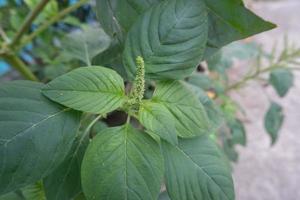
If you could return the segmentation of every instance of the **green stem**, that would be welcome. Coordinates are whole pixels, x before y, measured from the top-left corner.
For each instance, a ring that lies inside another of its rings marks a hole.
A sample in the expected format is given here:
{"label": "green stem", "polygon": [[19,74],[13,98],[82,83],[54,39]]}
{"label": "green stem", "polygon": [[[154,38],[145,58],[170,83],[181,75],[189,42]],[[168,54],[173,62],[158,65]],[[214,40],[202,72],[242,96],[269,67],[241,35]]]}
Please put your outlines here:
{"label": "green stem", "polygon": [[87,2],[89,0],[81,0],[71,6],[63,10],[56,15],[52,17],[52,18],[45,22],[35,31],[26,37],[22,42],[20,46],[18,46],[18,49],[20,49],[26,45],[26,44],[30,42],[41,33],[47,29],[48,29],[48,27],[60,20],[60,19],[64,17],[73,11],[77,9]]}
{"label": "green stem", "polygon": [[32,10],[26,18],[23,24],[22,24],[20,29],[18,30],[11,43],[10,46],[12,46],[12,47],[18,44],[19,40],[22,38],[23,34],[25,34],[31,25],[32,23],[35,19],[40,13],[47,4],[50,1],[48,0],[41,0],[37,6]]}
{"label": "green stem", "polygon": [[3,58],[14,68],[25,78],[32,81],[39,81],[38,79],[24,63],[18,56],[14,55],[9,55],[5,54],[4,56],[3,54]]}

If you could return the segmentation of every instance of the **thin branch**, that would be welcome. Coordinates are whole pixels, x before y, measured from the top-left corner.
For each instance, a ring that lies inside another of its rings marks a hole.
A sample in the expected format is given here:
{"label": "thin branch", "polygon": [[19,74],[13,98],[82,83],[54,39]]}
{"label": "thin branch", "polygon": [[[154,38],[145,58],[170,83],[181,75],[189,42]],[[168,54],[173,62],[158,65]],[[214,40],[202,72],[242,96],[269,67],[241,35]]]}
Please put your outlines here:
{"label": "thin branch", "polygon": [[38,79],[24,63],[18,56],[14,55],[8,55],[4,54],[3,57],[8,63],[22,74],[26,79],[34,81],[39,81]]}
{"label": "thin branch", "polygon": [[63,10],[56,15],[52,17],[52,18],[45,22],[39,27],[38,27],[36,31],[35,31],[29,35],[23,40],[21,44],[17,49],[20,49],[26,45],[26,44],[30,42],[41,33],[47,29],[47,28],[55,23],[73,11],[77,9],[87,2],[89,0],[79,0],[78,2],[67,8]]}
{"label": "thin branch", "polygon": [[0,25],[0,35],[4,41],[5,42],[9,42],[9,39],[2,27]]}
{"label": "thin branch", "polygon": [[35,19],[40,13],[47,4],[50,1],[48,0],[41,0],[39,4],[29,13],[24,22],[21,26],[21,27],[17,32],[13,39],[11,44],[9,45],[11,46],[15,46],[17,44],[22,37],[24,33],[25,34],[31,25],[32,23]]}

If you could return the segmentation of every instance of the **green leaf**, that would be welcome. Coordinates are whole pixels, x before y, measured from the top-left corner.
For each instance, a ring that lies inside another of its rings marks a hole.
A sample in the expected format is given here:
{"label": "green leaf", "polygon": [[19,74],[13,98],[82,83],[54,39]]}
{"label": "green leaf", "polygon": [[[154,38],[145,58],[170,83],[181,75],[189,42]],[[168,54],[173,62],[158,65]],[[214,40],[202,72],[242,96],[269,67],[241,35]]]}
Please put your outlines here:
{"label": "green leaf", "polygon": [[196,81],[192,81],[192,83],[187,83],[188,88],[192,91],[194,95],[198,97],[199,100],[204,107],[207,114],[209,120],[213,129],[212,131],[216,130],[221,127],[221,126],[224,122],[224,119],[223,114],[220,108],[207,96],[206,92],[201,89],[202,83],[199,82],[195,80]]}
{"label": "green leaf", "polygon": [[267,112],[265,116],[264,121],[265,128],[268,133],[270,135],[272,142],[272,146],[276,142],[278,137],[279,131],[283,123],[284,117],[282,107],[278,104],[274,102],[272,102],[270,107]]}
{"label": "green leaf", "polygon": [[48,200],[68,200],[72,199],[76,196],[82,191],[81,186],[81,179],[80,175],[81,169],[81,164],[83,156],[88,144],[88,138],[83,138],[83,140],[77,138],[75,142],[73,143],[73,147],[64,161],[57,169],[43,180],[44,184],[45,192]]}
{"label": "green leaf", "polygon": [[192,74],[192,75],[188,77],[187,82],[192,85],[196,86],[206,91],[213,88],[214,86],[213,80],[206,75],[201,73],[196,73]]}
{"label": "green leaf", "polygon": [[142,199],[149,200],[157,199],[160,189],[163,173],[163,159],[161,154],[159,145],[148,135],[135,129],[128,124],[124,126],[112,128],[109,128],[97,134],[89,146],[84,157],[82,168],[82,180],[83,190],[87,199],[105,199],[118,200],[123,199],[138,200]]}
{"label": "green leaf", "polygon": [[43,94],[52,100],[59,103],[71,108],[91,113],[104,114],[112,111],[116,109],[122,105],[126,99],[125,94],[124,84],[122,78],[114,71],[110,69],[104,67],[94,66],[89,67],[85,67],[79,68],[61,76],[55,79],[49,83],[47,85],[43,90]]}
{"label": "green leaf", "polygon": [[145,63],[146,78],[161,79],[167,78],[172,79],[180,79],[192,73],[196,66],[200,61],[204,52],[207,39],[208,24],[207,23],[207,15],[204,4],[198,0],[166,0],[151,7],[137,20],[130,30],[128,34],[123,55],[123,62],[130,78],[134,77],[136,71],[135,60],[137,56],[143,56]]}
{"label": "green leaf", "polygon": [[127,32],[140,14],[155,3],[161,0],[132,0],[128,1],[120,0],[96,0],[96,11],[98,15],[98,18],[105,31],[112,36],[120,31],[124,30],[124,32]]}
{"label": "green leaf", "polygon": [[229,127],[231,132],[231,140],[233,144],[239,144],[243,146],[246,146],[246,135],[245,128],[243,124],[240,120],[236,119],[229,121],[228,124]]}
{"label": "green leaf", "polygon": [[272,86],[273,86],[280,97],[284,97],[292,86],[293,86],[294,78],[294,77],[291,71],[287,69],[276,69],[271,72],[269,81]]}
{"label": "green leaf", "polygon": [[68,35],[62,41],[63,52],[64,56],[65,56],[78,60],[80,60],[89,66],[91,65],[91,62],[94,57],[108,48],[111,42],[109,37],[102,29],[94,27],[85,27],[82,31],[78,32],[73,32]]}
{"label": "green leaf", "polygon": [[41,94],[41,89],[44,84],[25,81],[16,81],[0,85],[0,128],[1,132],[0,139],[0,194],[6,193],[17,189],[37,181],[51,173],[64,159],[70,149],[79,125],[80,113],[64,107],[50,101]]}
{"label": "green leaf", "polygon": [[139,119],[142,125],[146,127],[146,129],[158,135],[162,138],[174,145],[178,144],[177,143],[177,136],[175,126],[175,124],[173,120],[172,121],[173,117],[166,107],[157,103],[147,102],[143,102],[139,111]]}
{"label": "green leaf", "polygon": [[231,42],[245,38],[265,31],[270,30],[276,27],[275,25],[269,22],[265,21],[253,13],[245,7],[242,0],[203,0],[206,4],[208,15],[209,27],[208,42],[207,47],[206,54],[205,58],[208,58],[210,55],[223,46]]}
{"label": "green leaf", "polygon": [[121,44],[124,40],[126,34],[132,25],[141,14],[147,9],[155,3],[161,0],[132,0],[128,1],[120,0],[96,0],[96,12],[101,25],[106,32],[112,37],[117,37]]}
{"label": "green leaf", "polygon": [[232,141],[231,139],[226,139],[223,143],[223,151],[225,155],[229,161],[236,162],[238,161],[239,155],[235,148],[235,146]]}
{"label": "green leaf", "polygon": [[153,97],[152,101],[160,104],[164,106],[168,109],[172,116],[172,121],[174,121],[177,132],[181,137],[192,137],[204,134],[210,133],[211,129],[210,123],[207,115],[205,110],[203,106],[197,98],[187,87],[183,82],[175,81],[165,81],[157,84]]}
{"label": "green leaf", "polygon": [[224,161],[221,153],[213,141],[204,135],[199,137],[190,139],[179,139],[179,146],[173,146],[165,142],[162,142],[162,149],[165,161],[165,171],[167,191],[172,200],[189,200],[193,199],[214,200],[234,200],[234,191],[232,178],[229,169]]}

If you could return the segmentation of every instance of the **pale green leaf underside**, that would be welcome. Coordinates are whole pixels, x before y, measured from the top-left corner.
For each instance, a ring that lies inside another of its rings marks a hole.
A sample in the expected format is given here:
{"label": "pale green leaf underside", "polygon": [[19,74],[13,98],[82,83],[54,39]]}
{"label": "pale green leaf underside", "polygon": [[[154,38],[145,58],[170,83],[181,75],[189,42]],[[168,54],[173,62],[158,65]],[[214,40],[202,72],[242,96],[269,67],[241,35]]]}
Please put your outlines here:
{"label": "pale green leaf underside", "polygon": [[220,152],[212,140],[204,135],[199,137],[191,139],[180,139],[177,147],[171,145],[165,142],[162,142],[162,149],[165,161],[165,171],[167,191],[172,200],[234,200],[234,191],[232,178],[230,172],[225,163]]}
{"label": "pale green leaf underside", "polygon": [[154,200],[158,197],[163,174],[163,161],[159,146],[152,138],[145,133],[140,132],[129,125],[124,125],[124,126],[106,129],[99,133],[97,135],[89,146],[84,157],[82,168],[82,180],[83,190],[88,200],[93,199],[101,199],[118,200],[122,199],[127,200]]}
{"label": "pale green leaf underside", "polygon": [[25,81],[10,82],[0,86],[0,128],[1,132],[0,139],[0,194],[8,192],[32,183],[46,176],[58,166],[63,160],[70,149],[79,125],[80,114],[50,101],[41,94],[41,89],[44,84]]}
{"label": "pale green leaf underside", "polygon": [[265,128],[268,133],[270,136],[273,144],[276,142],[278,137],[279,131],[283,123],[284,117],[282,107],[278,104],[274,102],[272,102],[265,116],[264,121]]}
{"label": "pale green leaf underside", "polygon": [[146,76],[147,78],[158,79],[170,78],[171,79],[180,79],[190,74],[202,58],[207,40],[207,34],[208,30],[207,17],[205,6],[200,0],[167,0],[159,3],[148,9],[134,24],[128,34],[123,55],[123,62],[128,73],[129,77],[133,78],[136,72],[135,59],[138,56],[142,56],[145,62]]}
{"label": "pale green leaf underside", "polygon": [[175,126],[175,124],[173,120],[172,121],[173,117],[168,110],[164,106],[157,103],[148,102],[144,101],[140,108],[139,115],[139,120],[147,130],[151,131],[172,144],[175,145],[177,144],[177,136]]}
{"label": "pale green leaf underside", "polygon": [[66,56],[75,59],[80,60],[85,63],[85,64],[90,65],[92,60],[94,57],[108,48],[110,44],[110,38],[102,29],[95,27],[86,27],[82,30],[83,31],[70,33],[69,35],[62,40],[62,45],[64,50],[63,53]]}
{"label": "pale green leaf underside", "polygon": [[165,81],[157,84],[156,89],[153,95],[153,101],[162,105],[167,109],[168,109],[172,116],[172,119],[175,123],[175,125],[178,135],[182,137],[192,137],[210,133],[211,127],[208,117],[205,110],[203,106],[200,102],[186,86],[183,82],[177,81]]}
{"label": "pale green leaf underside", "polygon": [[124,84],[122,78],[114,71],[110,69],[104,67],[94,66],[89,67],[85,67],[79,68],[57,78],[50,82],[46,86],[43,90],[43,94],[52,100],[66,106],[74,109],[91,113],[104,114],[112,111],[116,109],[122,105],[126,99],[125,94]]}

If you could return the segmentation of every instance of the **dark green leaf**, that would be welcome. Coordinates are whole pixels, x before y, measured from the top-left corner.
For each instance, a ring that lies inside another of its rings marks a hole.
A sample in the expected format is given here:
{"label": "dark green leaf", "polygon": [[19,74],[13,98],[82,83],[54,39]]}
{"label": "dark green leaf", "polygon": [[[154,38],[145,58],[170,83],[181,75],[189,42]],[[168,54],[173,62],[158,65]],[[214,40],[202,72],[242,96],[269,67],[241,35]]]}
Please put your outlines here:
{"label": "dark green leaf", "polygon": [[122,105],[126,99],[125,94],[124,84],[122,78],[114,71],[110,69],[102,67],[96,66],[92,66],[90,67],[85,67],[79,68],[61,76],[48,83],[46,87],[43,89],[43,93],[49,98],[54,101],[77,110],[85,111],[86,112],[104,114],[112,111],[116,109]]}
{"label": "dark green leaf", "polygon": [[88,65],[91,65],[91,61],[94,57],[108,48],[110,44],[110,38],[105,33],[102,29],[93,27],[86,27],[80,32],[73,32],[68,35],[62,42],[63,49],[64,49],[63,53],[64,55],[83,62]]}
{"label": "dark green leaf", "polygon": [[213,131],[219,128],[224,122],[223,114],[222,113],[218,106],[213,102],[213,100],[208,97],[205,91],[204,91],[199,87],[201,87],[201,83],[194,81],[193,80],[192,84],[188,83],[186,84],[196,97],[197,96],[199,100],[204,107],[210,122],[212,127],[214,130]]}
{"label": "dark green leaf", "polygon": [[78,138],[73,144],[73,146],[69,154],[61,165],[52,173],[43,180],[44,184],[45,192],[48,200],[68,200],[72,199],[76,196],[81,192],[81,179],[80,175],[81,169],[81,164],[83,157],[85,151],[88,143],[88,138],[83,138],[82,140]]}
{"label": "dark green leaf", "polygon": [[35,182],[40,179],[50,174],[64,159],[70,149],[79,125],[80,113],[63,107],[46,99],[41,93],[41,89],[44,84],[25,81],[17,81],[0,85],[0,128],[1,132],[0,139],[0,194],[5,193]]}
{"label": "dark green leaf", "polygon": [[168,193],[172,200],[189,200],[193,199],[214,200],[234,200],[234,191],[232,178],[229,170],[223,159],[222,155],[217,147],[211,139],[204,135],[199,137],[190,139],[179,139],[179,146],[173,146],[165,142],[162,142],[162,148],[165,161],[166,184]]}
{"label": "dark green leaf", "polygon": [[175,126],[175,124],[173,120],[172,121],[173,117],[166,107],[157,103],[145,102],[141,105],[141,107],[139,113],[139,119],[142,125],[143,124],[146,128],[146,129],[158,135],[162,138],[174,145],[178,144],[177,143],[177,136]]}
{"label": "dark green leaf", "polygon": [[270,79],[269,81],[275,89],[280,97],[284,97],[292,86],[293,86],[294,77],[291,71],[287,69],[275,69],[277,70],[273,70],[270,75]]}
{"label": "dark green leaf", "polygon": [[136,20],[140,14],[141,14],[148,8],[155,3],[161,0],[132,0],[128,1],[120,0],[96,0],[96,9],[97,15],[101,25],[106,32],[112,37],[117,37],[121,44],[124,40],[126,34],[132,25]]}
{"label": "dark green leaf", "polygon": [[239,157],[238,153],[235,148],[234,144],[233,144],[231,139],[226,139],[223,143],[223,149],[224,153],[229,160],[229,161],[236,162],[237,162]]}
{"label": "dark green leaf", "polygon": [[254,14],[250,10],[246,9],[242,1],[243,0],[204,0],[206,4],[208,14],[209,24],[209,33],[206,54],[205,58],[208,58],[210,55],[223,46],[231,42],[245,38],[259,33],[265,31],[272,29],[276,27],[275,25],[262,19]]}
{"label": "dark green leaf", "polygon": [[153,6],[144,13],[135,23],[130,30],[125,44],[125,48],[123,56],[123,62],[130,78],[133,78],[136,72],[135,60],[137,56],[142,56],[145,62],[146,78],[161,79],[167,78],[172,79],[180,79],[192,73],[196,66],[202,58],[207,40],[207,30],[208,32],[207,15],[205,6],[200,0],[166,0]]}
{"label": "dark green leaf", "polygon": [[274,102],[272,102],[270,107],[265,116],[264,121],[265,128],[268,133],[270,136],[273,144],[276,142],[278,137],[279,131],[283,123],[284,117],[282,107],[278,104]]}
{"label": "dark green leaf", "polygon": [[129,125],[126,125],[121,127],[109,128],[97,134],[89,146],[84,157],[82,168],[82,180],[83,190],[88,200],[93,199],[104,199],[119,200],[123,199],[138,200],[142,199],[149,200],[157,199],[159,192],[163,174],[163,160],[159,146],[151,137],[146,134],[135,129]]}
{"label": "dark green leaf", "polygon": [[203,106],[197,98],[186,86],[183,82],[173,81],[166,81],[158,83],[158,84],[154,93],[152,101],[160,104],[165,106],[169,111],[172,115],[172,121],[174,121],[177,132],[181,137],[193,137],[199,135],[210,133],[211,129],[208,117],[205,110]]}
{"label": "dark green leaf", "polygon": [[228,125],[230,129],[231,133],[231,140],[233,144],[239,144],[245,146],[246,144],[246,135],[245,128],[243,124],[240,120],[236,119],[228,122]]}

